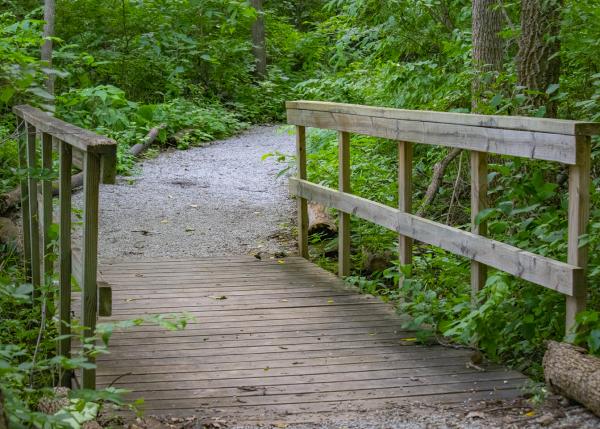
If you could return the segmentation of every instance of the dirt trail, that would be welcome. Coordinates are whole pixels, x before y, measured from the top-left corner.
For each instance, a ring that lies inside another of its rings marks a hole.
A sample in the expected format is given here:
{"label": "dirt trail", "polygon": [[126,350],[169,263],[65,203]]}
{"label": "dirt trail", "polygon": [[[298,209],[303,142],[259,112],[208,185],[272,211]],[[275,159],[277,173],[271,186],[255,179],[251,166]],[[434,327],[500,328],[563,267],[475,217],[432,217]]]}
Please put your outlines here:
{"label": "dirt trail", "polygon": [[282,166],[271,158],[262,161],[263,154],[278,151],[292,154],[294,150],[294,138],[277,127],[255,127],[235,137],[190,150],[164,152],[154,159],[143,161],[139,166],[139,172],[130,177],[119,178],[117,185],[104,185],[101,190],[100,237],[99,249],[100,259],[234,255],[262,252],[272,254],[289,251],[289,244],[279,236],[291,226],[293,205],[287,190],[287,181],[276,177]]}

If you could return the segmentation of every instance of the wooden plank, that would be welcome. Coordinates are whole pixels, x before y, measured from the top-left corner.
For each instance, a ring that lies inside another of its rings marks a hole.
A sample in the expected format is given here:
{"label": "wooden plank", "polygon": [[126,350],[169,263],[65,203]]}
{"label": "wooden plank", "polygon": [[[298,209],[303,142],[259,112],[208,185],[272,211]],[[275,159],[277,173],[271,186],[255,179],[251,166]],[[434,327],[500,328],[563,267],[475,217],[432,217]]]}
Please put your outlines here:
{"label": "wooden plank", "polygon": [[31,280],[34,291],[34,296],[38,295],[40,290],[41,280],[40,237],[38,199],[37,193],[39,180],[36,177],[39,167],[37,158],[36,143],[36,128],[27,122],[26,126],[27,134],[27,158],[28,174],[29,202],[30,235],[31,247],[30,257],[31,265]]}
{"label": "wooden plank", "polygon": [[33,107],[25,105],[13,106],[13,112],[28,123],[35,127],[40,132],[47,133],[85,152],[98,153],[113,153],[116,142],[113,140],[84,129],[75,126],[53,117],[49,114]]}
{"label": "wooden plank", "polygon": [[[427,369],[440,370],[450,367],[456,368],[460,367],[465,368],[464,362],[469,359],[470,354],[463,350],[448,350],[447,353],[437,355],[428,351],[419,351],[415,353],[407,353],[397,354],[393,353],[323,357],[308,359],[276,359],[270,361],[268,375],[274,377],[284,375],[313,375],[355,372],[366,372],[372,370],[390,369],[422,371]],[[98,369],[99,380],[106,380],[129,371],[140,382],[152,382],[177,379],[188,376],[194,379],[219,379],[222,371],[223,378],[234,377],[254,377],[258,373],[264,376],[265,361],[258,361],[245,359],[234,362],[211,363],[203,362],[200,366],[197,361],[173,365],[169,362],[158,360],[154,363],[144,360],[141,365],[115,366],[119,361],[113,361],[106,365],[102,363]],[[487,370],[495,370],[500,368],[494,365],[485,365]]]}
{"label": "wooden plank", "polygon": [[20,179],[21,199],[20,197],[22,226],[23,248],[23,256],[25,272],[27,280],[31,278],[31,223],[29,207],[29,184],[27,176],[28,167],[27,160],[27,143],[28,137],[26,122],[17,120],[17,129],[19,132],[18,144],[19,168],[23,174]]}
{"label": "wooden plank", "polygon": [[[297,200],[298,222],[298,241],[299,255],[305,259],[309,259],[308,244],[308,216],[307,203],[306,199],[298,198]],[[306,141],[306,129],[302,126],[296,126],[296,147],[297,177],[302,180],[307,179]]]}
{"label": "wooden plank", "polygon": [[[569,200],[568,223],[568,262],[585,270],[588,262],[588,245],[580,245],[580,236],[587,233],[588,229],[590,208],[591,162],[591,138],[585,137],[578,137],[577,147],[578,153],[578,163],[569,167]],[[585,309],[587,292],[585,276],[582,276],[573,286],[573,295],[566,298],[566,333],[570,333],[575,324],[576,315]]]}
{"label": "wooden plank", "polygon": [[[476,218],[481,211],[487,208],[487,192],[488,188],[487,181],[487,175],[488,171],[487,164],[487,154],[482,152],[477,152],[473,151],[470,155],[471,189],[471,232],[478,235],[487,236],[487,227],[486,222],[477,223]],[[473,304],[477,303],[477,296],[479,292],[485,285],[487,278],[487,266],[476,261],[471,260],[471,298]]]}
{"label": "wooden plank", "polygon": [[[340,210],[338,225],[338,276],[345,277],[350,274],[351,263],[350,254],[350,214]],[[339,175],[338,186],[339,190],[343,192],[350,193],[350,179],[351,175],[350,168],[350,134],[346,132],[338,132],[338,147]]]}
{"label": "wooden plank", "polygon": [[431,122],[367,116],[363,115],[304,110],[288,109],[288,124],[342,131],[414,143],[435,145],[528,158],[560,162],[566,164],[574,164],[576,160],[576,136],[541,132],[523,131],[500,128],[492,128]]}
{"label": "wooden plank", "polygon": [[[413,147],[411,143],[407,142],[398,142],[398,208],[401,212],[412,213],[412,175],[413,153]],[[399,234],[399,245],[398,249],[400,262],[401,265],[408,265],[412,264],[412,238]]]}
{"label": "wooden plank", "polygon": [[301,101],[289,101],[285,104],[287,109],[291,109],[351,114],[421,122],[430,122],[446,124],[483,127],[488,128],[500,128],[514,130],[573,135],[600,135],[600,122],[590,122],[518,116],[488,115],[465,113],[442,112],[418,110],[410,110],[350,104],[299,100]]}
{"label": "wooden plank", "polygon": [[347,194],[308,182],[290,178],[290,189],[291,193],[353,214],[367,220],[428,244],[439,247],[456,254],[504,271],[518,277],[560,292],[569,296],[573,295],[574,285],[583,280],[583,269],[579,267],[554,260],[519,249],[515,247],[468,232],[402,212],[394,208],[352,195]]}
{"label": "wooden plank", "polygon": [[[95,331],[98,305],[97,286],[98,215],[99,205],[100,159],[98,154],[87,152],[84,161],[84,182],[83,245],[82,249],[83,257],[83,280],[81,287],[83,294],[81,312],[85,338],[92,337]],[[82,369],[82,387],[89,389],[95,389],[95,369]],[[88,361],[93,362],[93,358],[88,356]]]}
{"label": "wooden plank", "polygon": [[[43,207],[42,214],[43,236],[42,245],[44,260],[44,283],[49,284],[52,278],[53,270],[53,257],[51,247],[50,231],[53,220],[53,204],[52,183],[51,179],[42,180],[42,193]],[[53,168],[52,157],[52,136],[42,133],[42,167],[47,173],[51,173]]]}
{"label": "wooden plank", "polygon": [[[58,345],[59,354],[68,358],[71,354],[71,331],[70,327],[71,321],[71,204],[71,186],[72,152],[71,146],[61,140],[58,144],[59,152],[59,205],[60,209],[59,222],[59,332],[60,338]],[[61,373],[61,385],[67,387],[71,387],[71,374],[68,370]]]}
{"label": "wooden plank", "polygon": [[245,402],[241,403],[237,398],[232,396],[214,397],[199,397],[188,399],[172,399],[168,401],[161,399],[153,399],[145,401],[146,406],[153,407],[159,405],[162,409],[195,408],[202,404],[222,408],[228,407],[253,406],[283,404],[296,404],[319,403],[323,401],[345,401],[359,399],[384,399],[419,396],[424,395],[433,395],[445,393],[465,393],[469,392],[501,390],[511,388],[518,388],[524,385],[523,380],[504,380],[500,379],[480,383],[468,382],[457,382],[440,385],[408,386],[390,388],[386,387],[343,391],[306,393],[301,395],[278,393],[264,395],[256,394],[252,396],[248,395],[243,397]]}

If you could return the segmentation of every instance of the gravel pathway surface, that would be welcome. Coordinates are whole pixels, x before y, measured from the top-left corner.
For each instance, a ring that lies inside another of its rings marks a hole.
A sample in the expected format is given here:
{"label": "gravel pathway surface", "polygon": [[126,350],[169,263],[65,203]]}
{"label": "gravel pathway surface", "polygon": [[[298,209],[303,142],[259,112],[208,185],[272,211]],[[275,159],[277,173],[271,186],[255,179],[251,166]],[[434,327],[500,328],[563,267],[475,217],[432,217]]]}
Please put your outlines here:
{"label": "gravel pathway surface", "polygon": [[139,174],[119,178],[117,185],[104,185],[101,190],[100,239],[99,247],[100,259],[236,255],[261,252],[268,254],[287,253],[291,250],[285,232],[290,229],[293,212],[293,202],[288,196],[287,181],[276,177],[282,166],[272,158],[261,160],[264,154],[277,151],[291,154],[294,150],[294,137],[276,127],[255,127],[233,138],[212,143],[208,146],[182,151],[173,150],[141,163]]}

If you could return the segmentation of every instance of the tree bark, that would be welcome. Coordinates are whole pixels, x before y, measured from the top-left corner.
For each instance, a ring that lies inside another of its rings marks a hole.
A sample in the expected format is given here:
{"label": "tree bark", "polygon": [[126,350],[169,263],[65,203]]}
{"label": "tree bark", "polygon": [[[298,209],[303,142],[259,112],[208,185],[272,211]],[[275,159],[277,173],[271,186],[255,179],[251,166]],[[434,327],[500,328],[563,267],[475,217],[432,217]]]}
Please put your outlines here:
{"label": "tree bark", "polygon": [[477,111],[477,105],[481,94],[484,89],[481,78],[483,74],[501,70],[503,64],[504,42],[500,35],[503,23],[503,15],[498,0],[473,0],[472,5],[472,52],[473,64],[478,75],[474,79],[472,83],[472,110]]}
{"label": "tree bark", "polygon": [[[45,23],[43,31],[43,36],[45,39],[41,49],[41,60],[46,62],[50,69],[52,65],[53,43],[51,39],[55,34],[55,15],[56,7],[55,0],[44,0],[44,19]],[[46,79],[46,89],[49,94],[54,95],[55,89],[54,90],[55,78],[54,73],[49,73]]]}
{"label": "tree bark", "polygon": [[252,34],[253,52],[255,59],[255,72],[257,77],[261,79],[265,77],[267,64],[266,53],[265,28],[262,0],[251,0],[251,5],[256,9],[257,17],[252,26]]}
{"label": "tree bark", "polygon": [[560,71],[560,58],[558,54],[560,50],[560,41],[559,36],[561,11],[563,4],[563,0],[521,0],[521,35],[519,41],[519,48],[517,65],[519,84],[529,90],[528,99],[530,106],[536,108],[546,106],[546,117],[556,117],[557,113],[556,103],[551,101],[546,93],[548,86],[559,83]]}
{"label": "tree bark", "polygon": [[581,403],[600,417],[600,359],[590,355],[583,349],[569,344],[550,341],[543,359],[543,364],[546,383],[555,392]]}

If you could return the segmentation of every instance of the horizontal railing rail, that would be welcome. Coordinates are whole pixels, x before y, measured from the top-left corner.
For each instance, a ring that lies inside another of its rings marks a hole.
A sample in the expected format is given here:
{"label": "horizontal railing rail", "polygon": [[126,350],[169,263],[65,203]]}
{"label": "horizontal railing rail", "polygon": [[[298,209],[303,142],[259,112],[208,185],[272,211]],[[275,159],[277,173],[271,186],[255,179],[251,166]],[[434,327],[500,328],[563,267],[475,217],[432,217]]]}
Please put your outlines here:
{"label": "horizontal railing rail", "polygon": [[[600,123],[536,118],[449,113],[407,110],[312,101],[293,101],[287,103],[288,122],[297,127],[297,178],[290,178],[290,192],[298,198],[299,245],[301,256],[308,257],[308,222],[307,201],[314,201],[340,211],[339,240],[339,275],[348,275],[350,266],[350,231],[349,216],[354,215],[395,231],[399,233],[399,255],[401,264],[410,264],[412,260],[412,241],[417,240],[443,249],[471,260],[471,287],[474,295],[484,286],[489,266],[566,295],[567,303],[566,325],[568,330],[575,324],[575,315],[586,307],[586,284],[587,246],[579,244],[579,237],[587,231],[589,211],[591,136],[600,134]],[[533,253],[486,237],[486,222],[476,222],[477,214],[487,207],[487,153],[558,162],[569,165],[568,258],[567,263]],[[412,204],[412,143],[436,145],[471,150],[471,233],[411,214]],[[399,208],[391,207],[350,194],[350,132],[398,141]],[[306,126],[339,131],[339,188],[335,190],[306,181]]]}
{"label": "horizontal railing rail", "polygon": [[[58,151],[59,195],[59,247],[58,272],[59,293],[58,314],[60,339],[58,345],[58,353],[66,357],[71,355],[71,278],[73,273],[80,273],[79,280],[82,293],[80,323],[84,328],[84,337],[94,336],[98,310],[97,264],[99,192],[102,164],[105,171],[104,177],[114,176],[117,146],[115,141],[57,119],[38,109],[28,106],[15,106],[13,111],[17,117],[17,126],[19,133],[19,167],[28,172],[20,182],[25,269],[37,295],[42,284],[47,284],[52,280],[54,268],[51,253],[50,231],[53,220],[53,195],[51,174],[44,174],[40,180],[36,173],[40,166],[47,172],[53,171],[53,150]],[[84,177],[83,230],[81,267],[73,267],[71,234],[72,222],[72,198],[71,179],[74,151],[82,152],[82,165]],[[82,374],[82,387],[95,388],[95,369],[83,369]],[[66,371],[61,374],[61,385],[70,386],[72,374]],[[41,214],[38,202],[39,187],[41,191],[42,210]],[[38,142],[41,143],[41,165],[38,157]]]}

